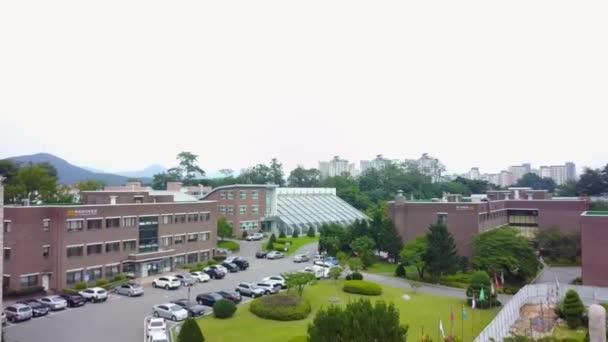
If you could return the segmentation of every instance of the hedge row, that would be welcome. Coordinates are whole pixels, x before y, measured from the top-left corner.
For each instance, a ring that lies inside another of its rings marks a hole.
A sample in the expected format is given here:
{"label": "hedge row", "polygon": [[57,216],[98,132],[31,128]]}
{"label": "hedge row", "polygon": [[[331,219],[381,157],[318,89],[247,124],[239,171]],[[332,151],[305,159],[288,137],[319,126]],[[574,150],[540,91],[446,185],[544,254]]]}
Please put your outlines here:
{"label": "hedge row", "polygon": [[250,306],[250,311],[258,317],[268,319],[280,321],[289,321],[305,319],[311,313],[311,304],[306,300],[302,299],[296,295],[290,294],[279,294],[272,296],[265,296],[255,299]]}
{"label": "hedge row", "polygon": [[223,248],[233,252],[238,251],[240,250],[240,246],[238,242],[232,241],[224,240],[226,241],[220,241],[218,242],[218,246],[219,248]]}
{"label": "hedge row", "polygon": [[31,287],[18,290],[11,289],[9,290],[3,291],[2,297],[5,298],[17,297],[31,295],[45,292],[44,288],[41,286],[33,286],[35,287]]}
{"label": "hedge row", "polygon": [[348,280],[344,282],[343,291],[349,293],[365,295],[380,295],[382,292],[382,288],[377,284],[372,282],[361,280]]}
{"label": "hedge row", "polygon": [[130,282],[130,280],[125,274],[119,274],[113,278],[111,282],[105,279],[100,279],[93,283],[88,284],[84,282],[80,282],[76,284],[73,288],[64,289],[64,292],[69,293],[77,293],[87,288],[92,286],[101,287],[108,290],[115,288]]}

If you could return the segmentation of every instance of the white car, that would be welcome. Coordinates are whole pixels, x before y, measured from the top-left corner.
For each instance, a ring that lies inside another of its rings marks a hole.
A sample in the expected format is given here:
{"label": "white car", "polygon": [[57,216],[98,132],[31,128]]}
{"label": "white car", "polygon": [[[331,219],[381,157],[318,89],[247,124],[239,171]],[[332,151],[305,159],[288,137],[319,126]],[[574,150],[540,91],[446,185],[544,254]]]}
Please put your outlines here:
{"label": "white car", "polygon": [[147,342],[169,342],[166,332],[162,332],[158,331],[148,335],[148,337]]}
{"label": "white car", "polygon": [[267,259],[279,259],[284,257],[283,253],[276,251],[270,251],[266,256]]}
{"label": "white car", "polygon": [[151,335],[156,332],[166,332],[166,324],[164,319],[162,318],[150,318],[147,324],[147,329],[146,327],[147,335]]}
{"label": "white car", "polygon": [[288,287],[286,285],[286,281],[282,276],[278,275],[273,276],[267,277],[266,277],[262,279],[263,282],[267,282],[276,284],[280,285],[280,287],[284,289]]}
{"label": "white car", "polygon": [[158,318],[161,317],[169,319],[173,321],[178,321],[185,320],[188,316],[188,311],[181,306],[176,304],[171,303],[162,304],[153,306],[153,316]]}
{"label": "white car", "polygon": [[47,306],[52,311],[65,309],[67,306],[67,302],[64,298],[54,295],[56,296],[51,296],[43,297],[37,301]]}
{"label": "white car", "polygon": [[248,241],[256,241],[261,240],[265,237],[264,236],[262,233],[254,233],[256,234],[248,235],[246,239]]}
{"label": "white car", "polygon": [[200,271],[194,271],[196,272],[191,272],[191,275],[200,282],[202,283],[205,282],[209,282],[211,278],[210,277],[209,275],[204,272]]}
{"label": "white car", "polygon": [[293,259],[294,262],[297,263],[306,262],[310,260],[309,256],[306,254],[296,254]]}
{"label": "white car", "polygon": [[152,285],[155,288],[163,288],[167,290],[172,289],[176,289],[180,287],[181,285],[181,280],[178,278],[171,276],[164,276],[166,277],[161,277],[153,280]]}
{"label": "white car", "polygon": [[331,263],[323,261],[314,261],[313,265],[322,267],[326,268],[330,268],[335,267],[335,265]]}
{"label": "white car", "polygon": [[85,300],[93,302],[106,301],[108,297],[108,294],[106,290],[100,287],[92,287],[94,288],[89,288],[79,292],[79,294],[85,298]]}
{"label": "white car", "polygon": [[280,292],[281,287],[280,285],[273,282],[266,282],[262,281],[257,283],[256,286],[265,290],[265,294],[269,295],[270,294],[276,294]]}
{"label": "white car", "polygon": [[308,267],[307,267],[302,270],[304,272],[311,273],[318,279],[326,278],[328,274],[329,270],[330,269],[314,265],[316,266]]}
{"label": "white car", "polygon": [[216,265],[209,266],[204,269],[204,271],[211,269],[214,269],[219,271],[225,274],[228,274],[228,270],[223,266],[218,264]]}

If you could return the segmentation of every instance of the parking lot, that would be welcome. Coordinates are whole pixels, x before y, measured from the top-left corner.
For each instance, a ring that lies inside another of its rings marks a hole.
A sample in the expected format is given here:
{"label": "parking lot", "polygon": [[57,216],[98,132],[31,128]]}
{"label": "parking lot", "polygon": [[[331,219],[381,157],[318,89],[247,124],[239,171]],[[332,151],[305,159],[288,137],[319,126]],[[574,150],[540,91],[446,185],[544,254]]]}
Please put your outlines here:
{"label": "parking lot", "polygon": [[[105,303],[88,303],[83,307],[52,312],[46,317],[36,318],[22,323],[8,324],[5,329],[6,342],[60,341],[65,342],[135,342],[144,341],[143,320],[152,313],[152,306],[173,300],[188,297],[188,288],[181,287],[177,290],[155,289],[146,283],[144,296],[138,297],[129,297],[111,294]],[[255,252],[260,248],[261,242],[246,242],[241,243],[241,251],[234,254],[245,257],[249,260],[250,266],[248,270],[229,274],[223,279],[195,285],[191,288],[191,298],[193,302],[197,294],[222,290],[234,290],[237,284],[241,282],[255,282],[266,276],[302,269],[307,264],[295,264],[291,256],[283,259],[274,260],[256,259]],[[312,244],[303,247],[299,252],[308,251],[313,255],[316,250],[316,244]],[[249,300],[244,296],[244,302]]]}

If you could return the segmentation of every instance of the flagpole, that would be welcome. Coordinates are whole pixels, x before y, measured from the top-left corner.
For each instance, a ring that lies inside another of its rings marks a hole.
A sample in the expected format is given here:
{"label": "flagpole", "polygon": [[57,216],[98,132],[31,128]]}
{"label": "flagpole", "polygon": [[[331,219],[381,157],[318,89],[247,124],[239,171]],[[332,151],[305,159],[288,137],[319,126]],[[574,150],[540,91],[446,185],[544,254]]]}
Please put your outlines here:
{"label": "flagpole", "polygon": [[462,308],[463,312],[462,310],[461,325],[461,341],[464,342],[464,320],[465,316],[464,313],[465,307],[463,304]]}

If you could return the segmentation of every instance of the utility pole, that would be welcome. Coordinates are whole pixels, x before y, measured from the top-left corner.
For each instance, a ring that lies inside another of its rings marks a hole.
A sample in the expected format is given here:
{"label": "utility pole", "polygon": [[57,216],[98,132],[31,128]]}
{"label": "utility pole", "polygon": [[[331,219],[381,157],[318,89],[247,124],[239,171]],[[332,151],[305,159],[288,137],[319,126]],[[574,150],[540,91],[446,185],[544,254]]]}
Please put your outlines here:
{"label": "utility pole", "polygon": [[[4,197],[3,193],[4,189],[3,184],[4,177],[0,176],[0,224],[2,228],[0,231],[0,251],[4,251],[3,243],[4,223]],[[3,275],[3,261],[4,253],[0,253],[0,275]],[[0,286],[0,308],[4,307],[3,306],[2,299],[2,286]],[[2,334],[0,332],[0,342],[1,342],[2,338]],[[4,329],[1,326],[0,329]]]}

